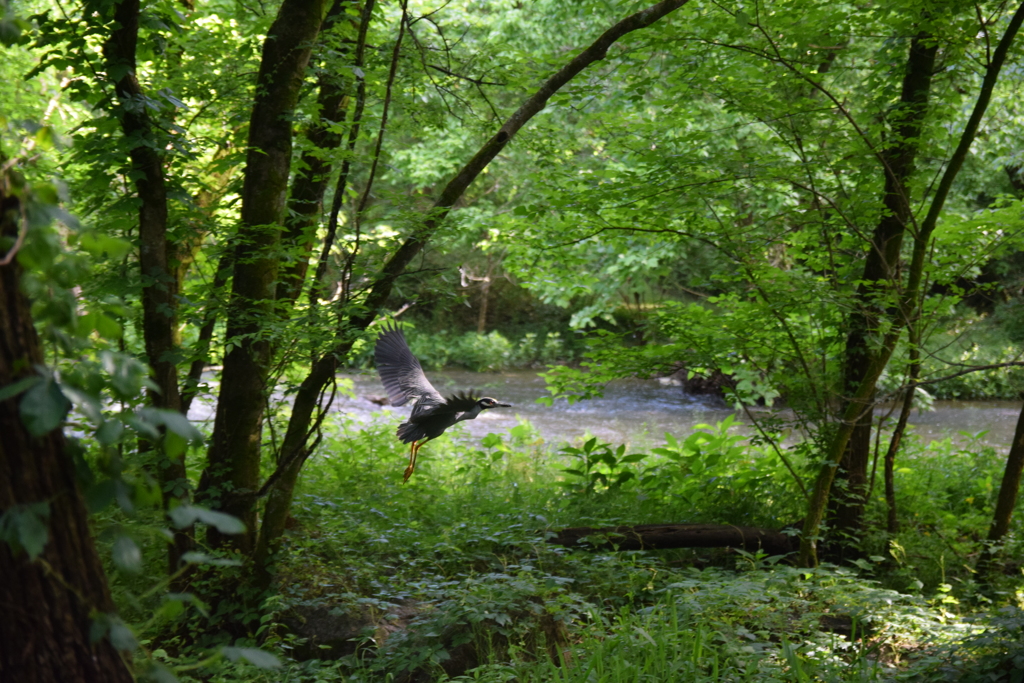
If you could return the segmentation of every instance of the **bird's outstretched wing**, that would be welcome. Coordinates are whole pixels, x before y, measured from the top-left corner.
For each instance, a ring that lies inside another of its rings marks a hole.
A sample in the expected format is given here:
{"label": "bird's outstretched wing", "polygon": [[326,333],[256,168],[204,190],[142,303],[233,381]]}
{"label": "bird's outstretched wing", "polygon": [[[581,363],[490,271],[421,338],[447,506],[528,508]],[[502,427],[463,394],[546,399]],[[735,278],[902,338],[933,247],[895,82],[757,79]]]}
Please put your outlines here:
{"label": "bird's outstretched wing", "polygon": [[468,411],[474,408],[479,398],[473,391],[468,392],[458,392],[445,399],[445,407],[454,412],[463,412]]}
{"label": "bird's outstretched wing", "polygon": [[453,421],[460,414],[471,410],[476,406],[478,399],[472,392],[459,392],[447,398],[436,397],[441,400],[435,401],[433,396],[418,401],[413,408],[410,419],[415,420],[425,415],[440,419],[444,416],[450,416]]}
{"label": "bird's outstretched wing", "polygon": [[383,385],[388,393],[391,404],[395,406],[402,406],[410,400],[417,399],[417,405],[429,403],[440,404],[444,402],[444,398],[428,381],[419,362],[409,348],[402,331],[396,327],[384,325],[375,345],[375,363]]}

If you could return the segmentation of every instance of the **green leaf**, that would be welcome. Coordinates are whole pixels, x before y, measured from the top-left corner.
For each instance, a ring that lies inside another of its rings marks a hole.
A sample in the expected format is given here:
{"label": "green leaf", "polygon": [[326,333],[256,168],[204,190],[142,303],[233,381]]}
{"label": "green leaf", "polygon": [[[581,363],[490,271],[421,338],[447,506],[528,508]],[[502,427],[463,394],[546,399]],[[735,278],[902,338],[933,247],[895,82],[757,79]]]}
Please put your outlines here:
{"label": "green leaf", "polygon": [[509,433],[512,438],[524,439],[530,436],[531,428],[529,425],[521,424],[510,429]]}
{"label": "green leaf", "polygon": [[187,110],[188,106],[180,100],[172,95],[166,93],[162,93],[163,97],[175,107],[178,109],[182,109]]}
{"label": "green leaf", "polygon": [[121,325],[115,320],[107,315],[102,313],[98,313],[95,322],[95,329],[102,338],[113,341],[120,339],[123,331]]}
{"label": "green leaf", "polygon": [[130,241],[91,231],[80,235],[79,242],[81,248],[94,256],[119,261],[129,252],[132,246]]}
{"label": "green leaf", "polygon": [[7,542],[15,554],[23,550],[28,554],[30,560],[36,559],[42,552],[48,539],[48,530],[47,525],[50,514],[49,504],[45,501],[26,505],[18,505],[7,510],[0,518],[0,540]]}
{"label": "green leaf", "polygon": [[30,376],[22,379],[18,381],[3,387],[0,391],[0,401],[4,401],[17,395],[29,388],[42,381],[42,378],[37,376]]}
{"label": "green leaf", "polygon": [[96,438],[101,445],[108,446],[117,442],[121,437],[124,431],[124,426],[118,419],[111,419],[104,422],[96,432]]}
{"label": "green leaf", "polygon": [[78,411],[94,424],[102,424],[104,419],[102,413],[102,407],[98,399],[84,391],[65,385],[62,389],[62,393],[77,407]]}
{"label": "green leaf", "polygon": [[502,441],[501,437],[499,435],[492,433],[488,433],[481,441],[481,445],[486,448],[493,448],[501,445]]}
{"label": "green leaf", "polygon": [[121,535],[115,541],[112,547],[112,558],[116,566],[125,571],[134,574],[139,574],[142,570],[142,554],[140,549],[133,539],[126,535]]}
{"label": "green leaf", "polygon": [[90,511],[95,513],[107,507],[114,499],[117,494],[117,482],[112,479],[106,479],[90,487],[85,492],[85,496],[87,505]]}
{"label": "green leaf", "polygon": [[179,683],[179,679],[165,666],[157,662],[152,661],[148,661],[143,665],[143,668],[141,676],[142,680],[151,681],[154,683]]}
{"label": "green leaf", "polygon": [[176,433],[172,432],[168,432],[164,437],[164,449],[168,458],[175,459],[186,451],[187,447],[187,441]]}
{"label": "green leaf", "polygon": [[131,427],[140,435],[155,441],[161,437],[160,432],[157,426],[143,419],[136,415],[127,415],[124,419],[127,424]]}
{"label": "green leaf", "polygon": [[117,399],[132,400],[139,392],[145,383],[148,371],[145,365],[135,359],[123,354],[105,351],[100,354],[101,364],[110,377],[112,387]]}
{"label": "green leaf", "polygon": [[137,648],[138,644],[134,634],[129,627],[119,620],[111,622],[109,633],[109,638],[115,649],[122,651],[133,651]]}
{"label": "green leaf", "polygon": [[193,594],[189,593],[169,593],[164,596],[165,601],[176,601],[182,603],[191,603],[203,616],[208,616],[209,607],[202,600]]}
{"label": "green leaf", "polygon": [[861,569],[867,571],[871,571],[875,568],[866,560],[862,558],[859,558],[851,561],[851,562]]}
{"label": "green leaf", "polygon": [[267,669],[280,667],[281,663],[277,657],[271,654],[256,648],[223,647],[220,652],[231,661],[245,660],[259,668]]}
{"label": "green leaf", "polygon": [[49,516],[49,509],[48,504],[42,503],[45,507],[45,513],[41,515],[39,510],[26,509],[19,517],[18,530],[19,541],[32,561],[41,554],[48,540],[47,520]]}
{"label": "green leaf", "polygon": [[36,131],[35,140],[39,146],[49,149],[52,148],[54,139],[53,128],[47,125],[43,125]]}
{"label": "green leaf", "polygon": [[182,600],[176,599],[167,599],[165,595],[164,601],[156,612],[156,615],[163,619],[174,619],[183,613],[185,608]]}
{"label": "green leaf", "polygon": [[115,82],[119,81],[127,75],[133,72],[131,68],[128,64],[113,64],[108,67],[108,75],[111,81]]}
{"label": "green leaf", "polygon": [[171,432],[190,442],[201,443],[204,438],[201,432],[193,426],[186,417],[177,411],[166,409],[144,408],[138,411],[139,416],[151,423],[164,426]]}
{"label": "green leaf", "polygon": [[242,561],[226,558],[219,558],[203,553],[193,551],[183,554],[181,558],[184,562],[192,564],[207,564],[213,566],[242,566]]}
{"label": "green leaf", "polygon": [[51,378],[37,384],[27,391],[20,402],[20,414],[26,427],[33,436],[41,436],[55,429],[64,419],[71,405],[58,386]]}
{"label": "green leaf", "polygon": [[168,513],[175,525],[179,528],[185,528],[198,521],[216,527],[221,533],[230,534],[243,533],[246,529],[245,524],[234,516],[197,506],[187,505],[182,505],[173,509]]}

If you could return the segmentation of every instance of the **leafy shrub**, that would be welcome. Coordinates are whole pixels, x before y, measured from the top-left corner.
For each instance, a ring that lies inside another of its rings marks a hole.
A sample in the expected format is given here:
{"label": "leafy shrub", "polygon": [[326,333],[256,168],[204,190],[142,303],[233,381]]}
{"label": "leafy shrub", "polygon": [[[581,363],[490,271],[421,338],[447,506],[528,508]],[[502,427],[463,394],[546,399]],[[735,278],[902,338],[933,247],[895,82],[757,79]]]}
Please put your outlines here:
{"label": "leafy shrub", "polygon": [[[454,335],[446,332],[434,333],[419,332],[403,325],[411,350],[424,368],[432,370],[456,367],[478,372],[493,372],[517,368],[538,367],[559,362],[568,362],[574,360],[574,352],[559,333],[527,333],[517,341],[512,341],[498,331],[483,334],[476,332],[467,332],[461,335]],[[372,363],[373,343],[362,343],[353,357],[353,365],[366,368]]]}
{"label": "leafy shrub", "polygon": [[1013,336],[1016,332],[1012,326],[1006,329],[990,324],[989,320],[978,319],[959,325],[928,340],[921,373],[923,378],[950,378],[927,386],[926,390],[938,400],[1016,399],[1024,389],[1024,367],[999,367],[952,376],[972,366],[996,365],[1019,360],[1024,350]]}
{"label": "leafy shrub", "polygon": [[1008,302],[997,304],[994,315],[997,322],[1011,341],[1018,343],[1024,342],[1024,303],[1018,297]]}
{"label": "leafy shrub", "polygon": [[512,343],[497,331],[493,331],[487,334],[468,332],[454,340],[454,349],[450,358],[453,364],[457,365],[476,372],[505,370],[513,365],[514,348]]}
{"label": "leafy shrub", "polygon": [[[593,439],[554,452],[527,422],[468,444],[457,427],[433,443],[416,476],[401,484],[406,448],[393,439],[391,422],[356,423],[337,418],[325,425],[323,445],[307,464],[293,509],[297,524],[287,535],[280,558],[280,587],[267,606],[260,629],[263,645],[286,657],[303,649],[276,619],[292,605],[313,605],[328,610],[367,609],[380,624],[356,639],[366,647],[338,661],[287,661],[272,675],[218,664],[202,671],[208,680],[378,681],[383,680],[574,681],[603,680],[923,680],[921,671],[937,679],[952,663],[965,675],[983,666],[1009,667],[1014,659],[1003,654],[1017,631],[992,621],[991,642],[949,649],[982,629],[957,615],[971,591],[970,573],[953,559],[972,553],[971,536],[987,525],[1002,458],[976,441],[920,443],[910,436],[900,457],[896,483],[904,529],[895,539],[872,537],[863,566],[795,569],[781,559],[739,552],[678,551],[590,552],[546,544],[547,531],[565,526],[703,520],[769,526],[800,512],[802,502],[777,452],[748,444],[731,420],[701,427],[641,453]],[[882,515],[881,492],[876,489],[868,506],[874,524]],[[164,659],[170,668],[193,660]]]}

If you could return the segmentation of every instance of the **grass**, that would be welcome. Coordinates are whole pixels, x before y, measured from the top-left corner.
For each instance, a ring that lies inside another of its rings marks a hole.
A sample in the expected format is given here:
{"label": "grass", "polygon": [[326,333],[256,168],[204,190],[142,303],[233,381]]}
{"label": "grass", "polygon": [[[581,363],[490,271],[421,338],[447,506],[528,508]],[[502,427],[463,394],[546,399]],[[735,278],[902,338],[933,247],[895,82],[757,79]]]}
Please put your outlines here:
{"label": "grass", "polygon": [[[861,565],[798,570],[777,559],[728,551],[575,552],[545,543],[546,532],[565,526],[692,521],[712,521],[782,527],[799,513],[791,482],[771,456],[731,439],[727,428],[707,428],[695,451],[679,440],[631,462],[611,446],[589,471],[581,466],[587,443],[563,452],[551,451],[526,426],[503,438],[484,438],[482,449],[453,437],[433,442],[411,482],[401,485],[402,448],[391,439],[391,425],[350,430],[341,423],[329,443],[306,469],[295,511],[300,526],[290,535],[281,565],[281,596],[273,605],[280,620],[296,605],[320,604],[370,615],[360,651],[339,661],[288,665],[294,680],[660,681],[800,681],[943,680],[957,653],[971,667],[965,644],[984,629],[972,620],[978,592],[970,573],[970,555],[991,508],[992,480],[1001,464],[999,455],[977,444],[915,445],[903,460],[897,483],[903,504],[904,532],[894,541],[873,535]],[[331,667],[339,678],[302,678],[301,668]],[[283,629],[272,630],[271,645],[295,647]],[[877,492],[871,514],[880,516]],[[620,472],[633,473],[616,486]]]}
{"label": "grass", "polygon": [[[305,468],[293,508],[294,521],[278,561],[279,586],[251,616],[251,632],[243,637],[217,635],[218,615],[235,608],[230,604],[210,605],[205,617],[187,603],[182,622],[211,636],[187,647],[175,631],[135,628],[147,649],[169,669],[196,665],[218,641],[275,653],[283,666],[264,670],[238,659],[210,658],[199,668],[176,670],[181,681],[561,681],[808,681],[967,680],[977,673],[1009,681],[1024,668],[1020,645],[1024,627],[1020,543],[1010,544],[1006,575],[990,593],[981,592],[970,571],[992,508],[1003,456],[980,443],[909,442],[896,479],[903,529],[893,540],[876,531],[865,542],[865,558],[844,566],[797,569],[777,557],[710,549],[627,552],[570,550],[545,542],[551,530],[569,526],[675,522],[717,522],[780,528],[798,519],[802,505],[789,475],[773,455],[734,437],[728,424],[713,426],[639,454],[593,440],[554,450],[524,423],[507,434],[472,441],[456,428],[427,447],[409,484],[401,484],[406,448],[393,439],[393,423],[349,425],[341,421],[331,424],[320,449]],[[296,619],[312,611],[355,624],[341,642],[350,654],[319,649],[322,642],[295,634]],[[138,626],[158,609],[133,597],[143,590],[115,571],[114,589],[125,616]],[[883,518],[880,486],[873,491],[868,518],[875,527]],[[158,565],[163,555],[146,547],[145,555]],[[1002,606],[994,622],[985,615]],[[1013,538],[1024,537],[1017,522]]]}

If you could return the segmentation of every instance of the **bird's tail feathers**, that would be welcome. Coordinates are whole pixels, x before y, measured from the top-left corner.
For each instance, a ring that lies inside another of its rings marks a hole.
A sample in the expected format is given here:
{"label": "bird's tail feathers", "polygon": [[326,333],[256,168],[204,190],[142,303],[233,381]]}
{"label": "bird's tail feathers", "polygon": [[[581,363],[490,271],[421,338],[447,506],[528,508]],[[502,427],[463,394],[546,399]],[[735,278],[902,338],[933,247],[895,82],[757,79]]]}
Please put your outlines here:
{"label": "bird's tail feathers", "polygon": [[410,422],[403,422],[397,429],[397,437],[404,443],[410,443],[417,441],[426,437],[426,433],[422,427]]}

